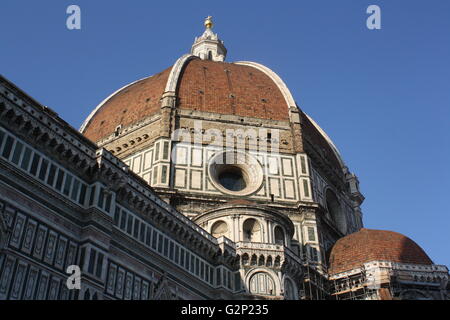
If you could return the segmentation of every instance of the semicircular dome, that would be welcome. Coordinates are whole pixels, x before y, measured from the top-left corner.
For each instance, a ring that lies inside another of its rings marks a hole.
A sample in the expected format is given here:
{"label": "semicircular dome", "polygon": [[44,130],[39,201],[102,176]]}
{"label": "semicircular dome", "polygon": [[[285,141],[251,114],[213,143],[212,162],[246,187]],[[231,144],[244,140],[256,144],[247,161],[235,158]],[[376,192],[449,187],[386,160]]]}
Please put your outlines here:
{"label": "semicircular dome", "polygon": [[88,138],[92,141],[96,142],[114,133],[118,126],[126,127],[138,122],[160,111],[160,100],[163,93],[172,68],[172,66],[164,71],[155,75],[132,83],[117,91],[98,106],[87,119],[80,131]]}
{"label": "semicircular dome", "polygon": [[335,274],[351,270],[360,267],[364,263],[372,261],[386,261],[409,264],[414,264],[431,265],[433,262],[419,245],[409,238],[399,233],[390,231],[365,229],[365,227],[359,231],[342,238],[336,242],[331,251],[329,261],[329,268],[330,274]]}
{"label": "semicircular dome", "polygon": [[[269,75],[253,66],[192,58],[185,61],[176,85],[177,108],[193,110],[230,115],[285,121],[289,121],[289,107],[280,88]],[[170,79],[172,67],[160,73],[148,78],[133,83],[117,91],[96,108],[86,121],[81,130],[86,137],[93,141],[98,141],[114,133],[117,127],[121,126],[124,128],[156,114],[160,111],[161,99],[167,85],[174,79]]]}

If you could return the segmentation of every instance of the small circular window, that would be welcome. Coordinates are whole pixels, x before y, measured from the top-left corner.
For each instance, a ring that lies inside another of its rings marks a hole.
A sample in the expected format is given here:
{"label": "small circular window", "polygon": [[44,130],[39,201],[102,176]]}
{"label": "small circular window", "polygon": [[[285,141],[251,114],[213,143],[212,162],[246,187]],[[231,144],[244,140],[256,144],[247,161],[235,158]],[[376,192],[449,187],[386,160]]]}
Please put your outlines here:
{"label": "small circular window", "polygon": [[263,172],[261,166],[255,158],[247,154],[239,152],[224,152],[218,154],[212,158],[209,164],[209,175],[214,186],[221,191],[225,193],[239,195],[248,195],[258,190],[263,181]]}

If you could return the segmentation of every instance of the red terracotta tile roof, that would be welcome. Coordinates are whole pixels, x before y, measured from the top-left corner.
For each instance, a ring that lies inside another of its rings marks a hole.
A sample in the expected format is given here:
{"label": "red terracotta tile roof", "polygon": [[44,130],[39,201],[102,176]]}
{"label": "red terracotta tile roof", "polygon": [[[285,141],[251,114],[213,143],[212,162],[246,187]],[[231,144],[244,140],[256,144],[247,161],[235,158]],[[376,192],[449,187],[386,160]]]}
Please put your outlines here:
{"label": "red terracotta tile roof", "polygon": [[289,109],[282,93],[272,79],[263,72],[253,67],[229,63],[196,59],[190,61],[184,70],[178,88],[179,108],[204,111],[216,113],[277,120],[289,120]]}
{"label": "red terracotta tile roof", "polygon": [[172,67],[162,72],[151,77],[141,80],[126,88],[120,91],[113,96],[97,111],[84,130],[83,134],[92,141],[96,142],[114,133],[115,129],[120,125],[124,127],[128,126],[142,120],[147,117],[159,112],[160,108],[160,101],[161,97],[164,92],[166,84],[172,68]]}
{"label": "red terracotta tile roof", "polygon": [[[197,110],[216,113],[277,120],[289,120],[288,107],[283,95],[272,79],[263,72],[253,67],[221,62],[194,59],[189,61],[182,72],[178,84],[177,92],[178,96],[178,107],[184,109]],[[89,139],[96,142],[112,134],[119,125],[126,127],[154,114],[160,111],[160,99],[163,93],[172,68],[168,69],[152,77],[137,82],[113,95],[110,99],[103,104],[86,126],[83,133]]]}

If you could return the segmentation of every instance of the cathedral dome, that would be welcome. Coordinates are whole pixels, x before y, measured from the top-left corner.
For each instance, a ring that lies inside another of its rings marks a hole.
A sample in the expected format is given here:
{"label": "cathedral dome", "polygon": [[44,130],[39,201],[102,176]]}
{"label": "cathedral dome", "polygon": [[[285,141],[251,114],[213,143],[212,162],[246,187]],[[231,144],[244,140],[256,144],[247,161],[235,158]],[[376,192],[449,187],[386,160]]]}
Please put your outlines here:
{"label": "cathedral dome", "polygon": [[[141,141],[151,135],[151,139],[161,137],[159,130],[169,134],[180,127],[174,119],[179,115],[206,116],[219,122],[236,121],[243,123],[254,122],[256,126],[269,123],[274,127],[292,127],[292,132],[281,138],[282,146],[296,146],[297,150],[315,149],[311,156],[318,158],[342,178],[345,173],[345,165],[335,145],[319,125],[298,107],[289,89],[280,77],[269,68],[261,64],[247,61],[225,62],[227,51],[222,41],[211,31],[212,23],[207,19],[206,29],[203,35],[195,39],[191,52],[180,57],[173,66],[153,76],[136,81],[118,90],[97,106],[85,121],[80,130],[83,135],[103,148],[110,142],[123,138],[120,143],[108,145],[109,150],[120,157],[121,153],[129,155],[127,147],[136,145],[136,140]],[[158,123],[152,129],[151,134],[147,132],[140,136],[131,133],[149,123]],[[163,112],[170,113],[168,117],[163,116]],[[124,138],[129,133],[130,139]],[[168,108],[176,111],[171,113]]]}
{"label": "cathedral dome", "polygon": [[177,108],[231,115],[283,121],[289,121],[289,106],[280,88],[268,74],[258,68],[258,64],[230,63],[206,60],[192,57],[185,61],[178,75],[172,67],[156,75],[130,84],[116,92],[103,102],[92,114],[88,119],[82,129],[83,134],[93,141],[98,141],[114,133],[115,129],[120,126],[124,128],[156,114],[160,109],[162,96],[173,83],[177,99]]}
{"label": "cathedral dome", "polygon": [[331,275],[351,270],[360,267],[364,263],[372,261],[386,261],[409,264],[416,264],[429,265],[434,264],[421,247],[409,238],[399,233],[389,231],[365,229],[364,228],[359,231],[338,240],[333,247],[330,254],[330,267],[329,271]]}

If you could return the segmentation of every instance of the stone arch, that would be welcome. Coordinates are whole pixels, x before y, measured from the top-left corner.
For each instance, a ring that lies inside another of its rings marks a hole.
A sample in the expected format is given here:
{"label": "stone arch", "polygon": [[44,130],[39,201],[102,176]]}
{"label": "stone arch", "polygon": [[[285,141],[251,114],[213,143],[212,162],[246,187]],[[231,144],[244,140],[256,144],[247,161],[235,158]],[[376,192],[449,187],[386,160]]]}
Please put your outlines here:
{"label": "stone arch", "polygon": [[268,267],[272,267],[273,265],[273,261],[272,256],[268,256],[266,262],[266,266]]}
{"label": "stone arch", "polygon": [[228,229],[229,231],[228,225],[225,221],[221,220],[214,222],[211,228],[211,233],[214,237],[218,238],[222,236],[227,236],[228,234]]}
{"label": "stone arch", "polygon": [[264,266],[265,264],[265,259],[264,255],[261,254],[258,261],[258,265],[260,266]]}
{"label": "stone arch", "polygon": [[337,227],[342,233],[346,233],[346,217],[345,213],[337,196],[330,188],[327,188],[326,193],[325,191],[326,199],[326,204],[328,212],[331,217],[331,218],[335,223]]}
{"label": "stone arch", "polygon": [[297,287],[294,281],[288,277],[286,275],[284,278],[284,294],[285,300],[298,300],[298,292]]}
{"label": "stone arch", "polygon": [[285,233],[283,230],[283,228],[277,225],[274,229],[274,242],[277,244],[282,245],[286,245],[285,237]]}
{"label": "stone arch", "polygon": [[256,254],[253,254],[251,258],[250,265],[254,266],[257,265],[257,258]]}
{"label": "stone arch", "polygon": [[273,281],[274,287],[273,285],[273,290],[272,295],[279,295],[281,291],[281,285],[280,280],[276,273],[273,270],[265,268],[256,268],[252,270],[245,276],[245,279],[244,283],[246,284],[247,290],[251,293],[250,281],[254,275],[260,273],[264,273],[268,275]]}
{"label": "stone arch", "polygon": [[281,257],[279,256],[277,256],[274,261],[274,267],[278,268],[281,267]]}
{"label": "stone arch", "polygon": [[243,231],[243,240],[247,242],[262,242],[262,227],[261,223],[257,220],[253,218],[249,218],[244,221],[242,229]]}
{"label": "stone arch", "polygon": [[248,265],[249,263],[249,255],[246,253],[245,252],[242,256],[242,265]]}
{"label": "stone arch", "polygon": [[254,294],[267,295],[275,295],[275,285],[274,281],[270,275],[268,273],[264,272],[259,272],[255,274],[249,279],[249,289],[250,293]]}

